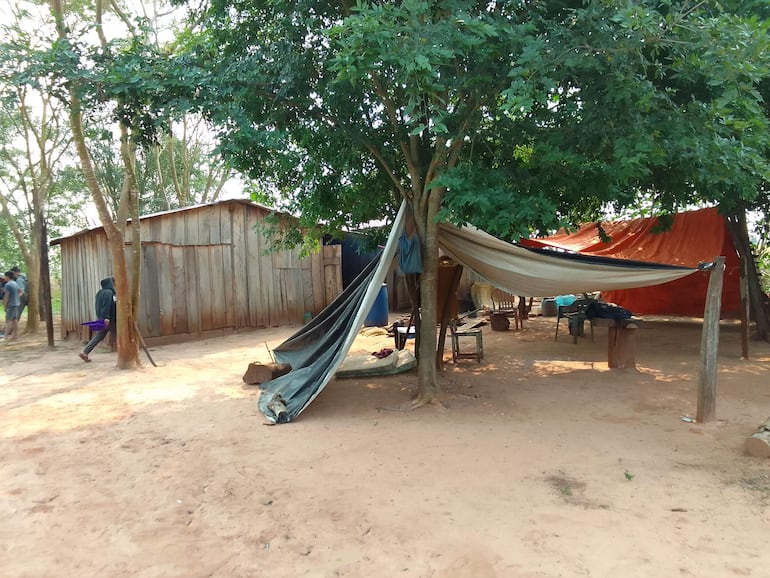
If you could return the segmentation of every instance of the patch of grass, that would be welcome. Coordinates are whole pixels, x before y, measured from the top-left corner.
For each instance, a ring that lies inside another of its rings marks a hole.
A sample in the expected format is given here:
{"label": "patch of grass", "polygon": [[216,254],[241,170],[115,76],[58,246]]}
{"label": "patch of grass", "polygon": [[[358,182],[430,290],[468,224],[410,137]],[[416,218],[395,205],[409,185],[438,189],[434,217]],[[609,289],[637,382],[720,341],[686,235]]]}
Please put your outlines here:
{"label": "patch of grass", "polygon": [[760,474],[755,476],[740,478],[738,481],[738,485],[756,494],[763,503],[770,501],[770,474]]}
{"label": "patch of grass", "polygon": [[562,499],[566,503],[586,508],[610,510],[609,505],[592,500],[585,497],[586,483],[567,475],[563,470],[559,470],[556,474],[548,476],[544,479]]}
{"label": "patch of grass", "polygon": [[61,314],[61,291],[59,288],[53,289],[52,287],[52,314],[55,316]]}
{"label": "patch of grass", "polygon": [[584,483],[569,476],[560,471],[558,475],[553,475],[546,478],[547,482],[566,500],[574,500],[581,494],[585,488],[585,483]]}

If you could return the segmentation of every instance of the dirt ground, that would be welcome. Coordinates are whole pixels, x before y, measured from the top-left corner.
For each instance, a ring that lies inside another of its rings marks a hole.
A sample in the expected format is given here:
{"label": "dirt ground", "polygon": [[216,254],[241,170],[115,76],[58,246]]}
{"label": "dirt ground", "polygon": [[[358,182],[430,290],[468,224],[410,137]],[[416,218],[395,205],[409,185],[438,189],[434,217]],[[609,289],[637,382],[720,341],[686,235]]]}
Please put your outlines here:
{"label": "dirt ground", "polygon": [[[722,324],[718,381],[717,422],[703,425],[682,420],[695,414],[700,342],[699,321],[648,319],[637,334],[637,371],[606,368],[606,328],[574,345],[567,335],[554,342],[555,318],[537,318],[520,331],[496,332],[484,327],[485,360],[448,363],[442,379],[448,404],[406,412],[416,379],[414,373],[378,378],[335,380],[294,423],[270,427],[257,409],[258,390],[241,382],[249,361],[268,361],[267,347],[275,347],[296,329],[267,330],[151,349],[158,366],[130,372],[116,370],[114,354],[96,349],[88,365],[77,359],[78,343],[62,343],[52,350],[26,336],[17,343],[0,343],[6,381],[0,392],[0,577],[434,577],[688,577],[770,576],[770,460],[745,456],[743,443],[770,414],[770,344],[753,342],[751,361],[740,360],[739,330],[733,323]],[[385,336],[357,339],[353,350],[366,353],[393,344]]]}

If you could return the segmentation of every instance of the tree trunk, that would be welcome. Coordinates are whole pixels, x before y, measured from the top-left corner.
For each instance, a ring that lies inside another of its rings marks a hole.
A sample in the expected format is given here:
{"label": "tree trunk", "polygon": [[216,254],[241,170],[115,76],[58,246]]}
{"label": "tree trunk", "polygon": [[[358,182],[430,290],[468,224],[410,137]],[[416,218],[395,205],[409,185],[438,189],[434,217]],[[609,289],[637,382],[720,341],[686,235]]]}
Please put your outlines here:
{"label": "tree trunk", "polygon": [[141,366],[140,355],[140,341],[135,329],[134,318],[131,309],[131,301],[128,297],[130,294],[128,269],[125,257],[124,245],[122,241],[116,242],[110,241],[110,247],[113,258],[115,285],[117,296],[117,369],[133,369]]}
{"label": "tree trunk", "polygon": [[764,305],[761,284],[748,233],[745,211],[740,209],[733,214],[724,218],[735,247],[738,252],[745,271],[751,315],[756,325],[757,338],[770,342],[770,320]]}
{"label": "tree trunk", "polygon": [[54,325],[52,307],[52,297],[50,281],[50,267],[48,249],[48,237],[47,224],[42,214],[40,215],[41,231],[41,241],[39,263],[39,268],[40,290],[35,292],[40,296],[41,305],[41,309],[46,326],[46,330],[47,342],[50,348],[54,346]]}
{"label": "tree trunk", "polygon": [[433,190],[427,202],[421,204],[413,203],[416,224],[423,243],[423,272],[420,278],[421,312],[418,369],[418,396],[415,402],[418,405],[440,402],[441,389],[436,379],[436,369],[435,360],[437,343],[436,330],[437,323],[436,298],[438,270],[438,226],[436,219],[440,202],[440,191]]}
{"label": "tree trunk", "polygon": [[122,241],[125,237],[130,216],[130,271],[125,250],[125,243],[121,242],[121,246],[112,248],[115,258],[119,258],[124,269],[121,273],[123,279],[119,282],[124,290],[119,292],[118,355],[117,365],[119,369],[131,369],[141,365],[140,354],[141,338],[137,331],[138,325],[137,320],[139,313],[139,293],[141,270],[141,245],[140,224],[138,210],[138,196],[135,175],[136,150],[126,124],[121,124],[121,156],[124,167],[124,181],[117,224],[123,227]]}
{"label": "tree trunk", "polygon": [[25,333],[38,333],[40,322],[40,290],[41,286],[40,281],[40,262],[39,255],[41,239],[40,238],[40,228],[41,224],[35,219],[33,226],[32,238],[29,257],[25,259],[26,273],[28,285],[27,321],[25,329]]}
{"label": "tree trunk", "polygon": [[[125,241],[123,229],[113,220],[104,194],[98,182],[86,143],[83,125],[82,104],[78,94],[78,87],[73,81],[67,85],[69,100],[69,118],[74,142],[85,181],[96,207],[110,246],[117,299],[117,342],[118,356],[117,367],[121,369],[137,368],[140,364],[140,345],[134,327],[127,261],[125,253]],[[61,0],[51,0],[51,10],[56,22],[57,34],[61,40],[68,39]],[[118,212],[125,215],[127,211],[123,198]],[[121,134],[125,134],[124,126],[121,126]]]}

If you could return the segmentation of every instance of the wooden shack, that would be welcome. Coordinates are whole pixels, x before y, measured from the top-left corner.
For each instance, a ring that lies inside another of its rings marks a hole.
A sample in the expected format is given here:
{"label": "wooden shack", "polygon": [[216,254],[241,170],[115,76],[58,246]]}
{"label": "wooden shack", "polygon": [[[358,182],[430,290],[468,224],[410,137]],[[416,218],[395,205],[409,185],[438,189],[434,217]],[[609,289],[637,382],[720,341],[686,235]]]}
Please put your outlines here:
{"label": "wooden shack", "polygon": [[[208,336],[241,329],[302,324],[309,315],[316,315],[342,291],[340,246],[322,246],[322,252],[301,259],[299,249],[272,251],[265,231],[266,219],[272,210],[245,200],[226,200],[215,203],[173,210],[141,217],[141,274],[139,328],[145,339],[171,341]],[[94,295],[100,287],[100,280],[112,275],[111,255],[104,228],[99,227],[54,240],[50,243],[61,247],[62,282],[61,338],[88,339],[89,331],[80,324],[94,318]],[[128,241],[125,250],[130,263],[132,248]],[[291,218],[282,218],[283,226],[292,226]]]}

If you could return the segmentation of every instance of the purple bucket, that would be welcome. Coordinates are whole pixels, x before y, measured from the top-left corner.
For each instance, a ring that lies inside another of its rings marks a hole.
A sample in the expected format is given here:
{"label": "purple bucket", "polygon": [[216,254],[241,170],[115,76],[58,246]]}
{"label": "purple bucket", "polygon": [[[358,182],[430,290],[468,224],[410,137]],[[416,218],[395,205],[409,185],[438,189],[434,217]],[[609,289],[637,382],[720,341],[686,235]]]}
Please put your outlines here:
{"label": "purple bucket", "polygon": [[86,326],[92,331],[100,331],[106,328],[106,325],[103,320],[97,320],[81,323],[81,325]]}

